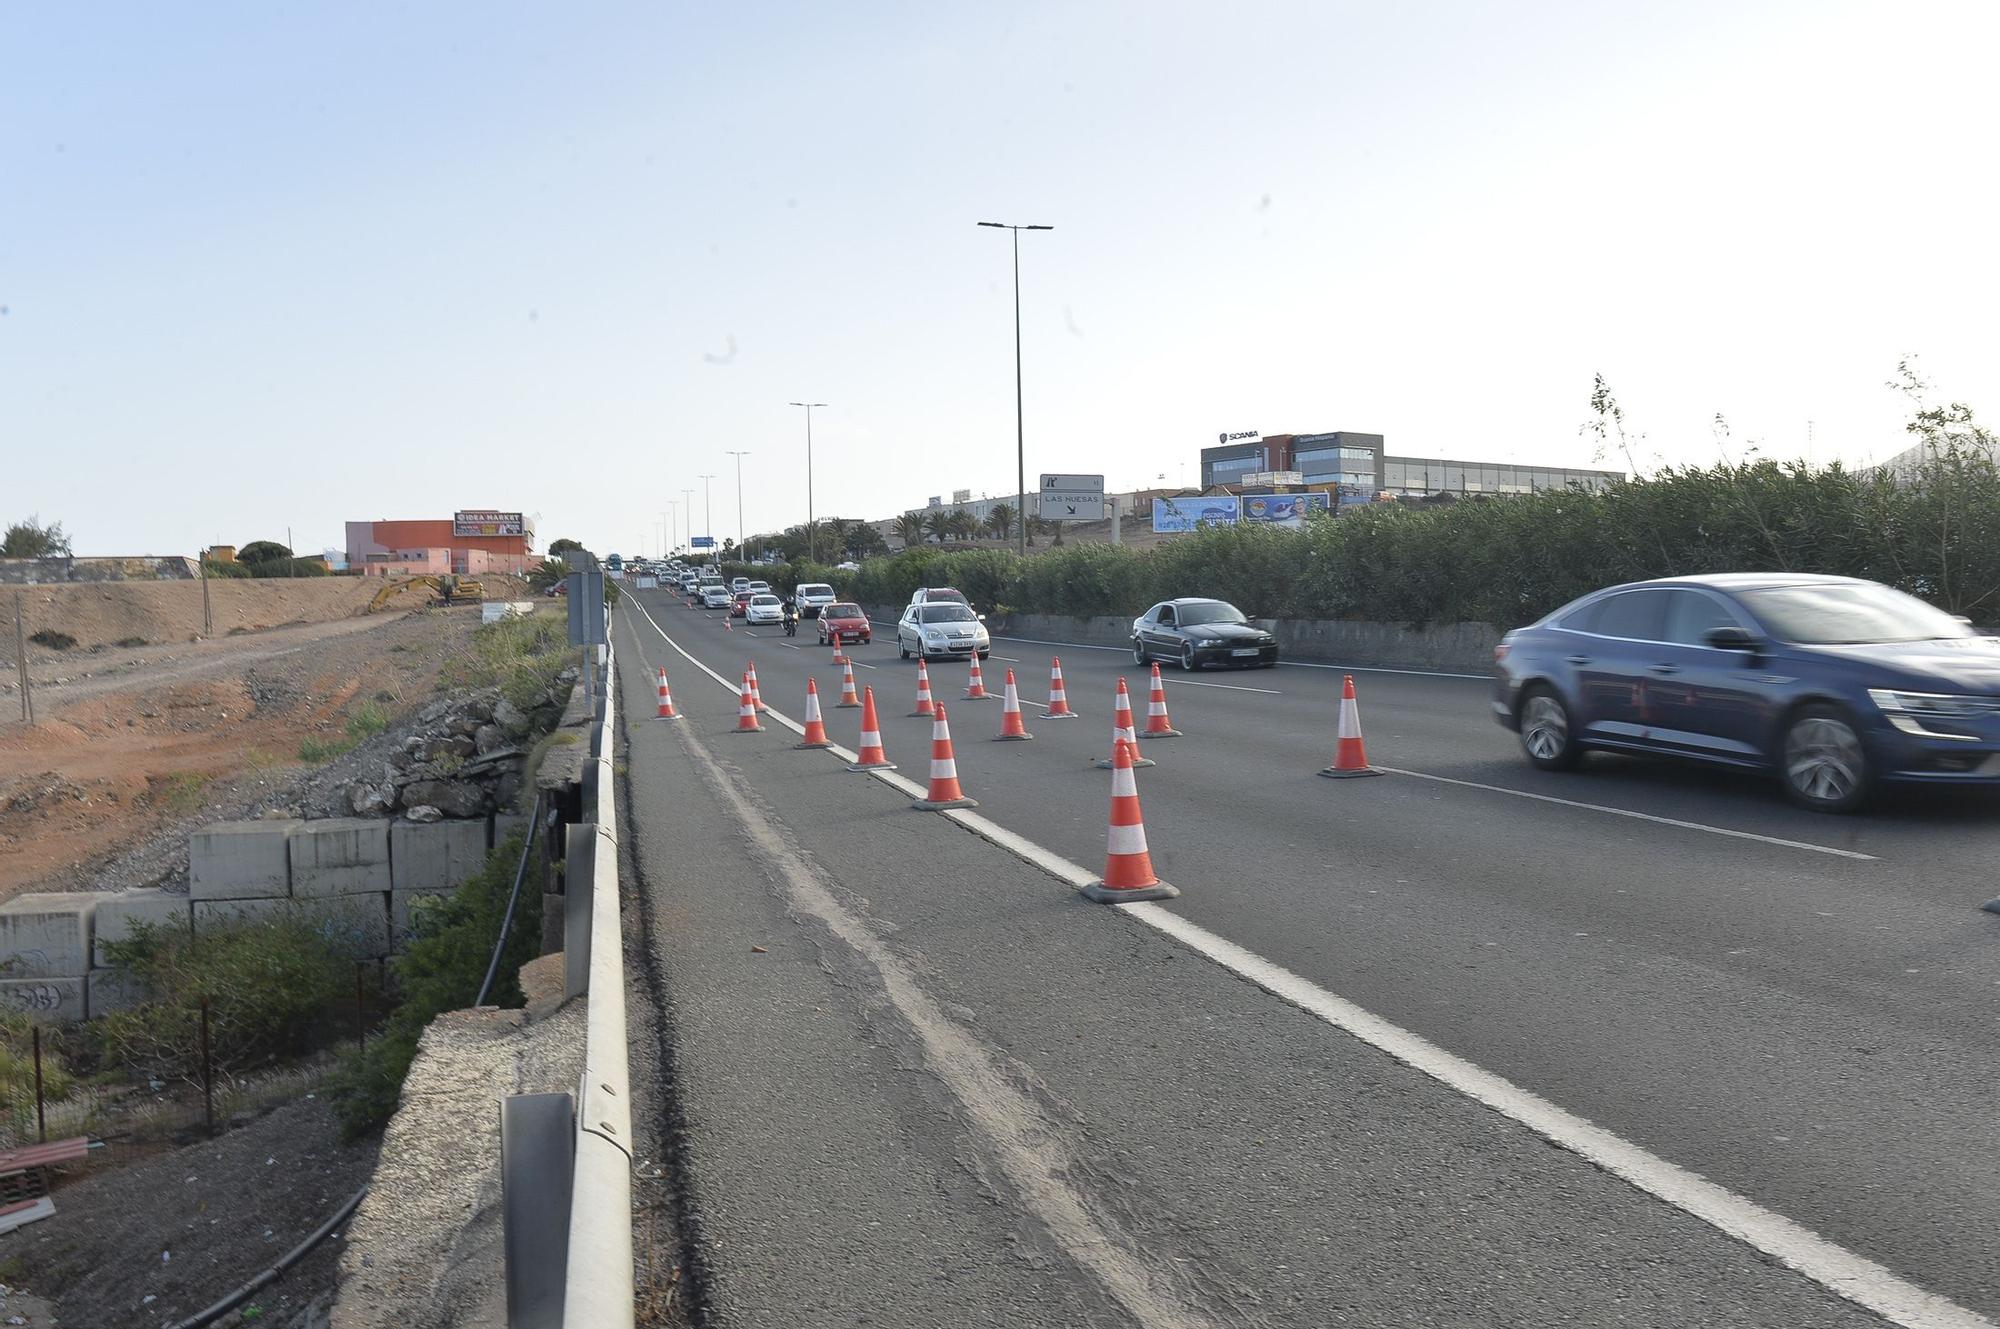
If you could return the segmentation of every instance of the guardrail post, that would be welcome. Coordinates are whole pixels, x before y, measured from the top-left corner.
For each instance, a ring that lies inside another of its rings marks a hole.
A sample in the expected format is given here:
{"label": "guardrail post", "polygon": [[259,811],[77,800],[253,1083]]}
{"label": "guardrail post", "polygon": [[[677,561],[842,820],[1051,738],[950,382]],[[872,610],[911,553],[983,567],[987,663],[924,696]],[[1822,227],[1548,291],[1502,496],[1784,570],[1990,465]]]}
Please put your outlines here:
{"label": "guardrail post", "polygon": [[564,916],[565,1000],[585,994],[589,989],[595,875],[598,844],[597,825],[592,822],[578,822],[566,826]]}
{"label": "guardrail post", "polygon": [[500,1101],[504,1258],[509,1329],[563,1329],[575,1144],[573,1100],[568,1092],[509,1095]]}

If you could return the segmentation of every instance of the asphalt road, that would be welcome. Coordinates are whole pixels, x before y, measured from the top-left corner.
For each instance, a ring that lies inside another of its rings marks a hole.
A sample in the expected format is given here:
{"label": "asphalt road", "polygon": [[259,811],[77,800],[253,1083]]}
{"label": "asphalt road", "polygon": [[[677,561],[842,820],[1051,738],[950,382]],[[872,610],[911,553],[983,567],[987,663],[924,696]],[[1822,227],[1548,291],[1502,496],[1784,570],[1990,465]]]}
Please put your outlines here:
{"label": "asphalt road", "polygon": [[[1353,782],[1317,779],[1332,754],[1339,671],[1288,665],[1272,671],[1165,677],[1178,739],[1147,742],[1139,784],[1156,866],[1185,893],[1166,910],[1678,1168],[1697,1174],[1975,1316],[2000,1317],[2000,1272],[1986,1236],[2000,1221],[2000,1127],[1993,1111],[2000,1026],[2000,918],[1977,910],[1993,894],[2000,830],[1990,795],[1896,796],[1868,815],[1834,820],[1793,809],[1761,781],[1632,760],[1597,758],[1571,776],[1533,772],[1488,714],[1484,680],[1355,670],[1370,760],[1397,773]],[[1079,972],[1122,983],[1130,956],[1062,956],[1040,944],[1052,932],[1069,944],[1078,925],[1059,889],[1045,918],[999,914],[999,945],[923,946],[915,962],[986,1028],[1040,1021],[1027,1046],[1098,1039],[1095,1078],[1134,1077],[1141,1104],[1156,1074],[1270,1139],[1299,1119],[1268,1079],[1319,1085],[1318,1112],[1354,1113],[1383,1077],[1379,1056],[1354,1078],[1355,1043],[1323,1025],[1302,1039],[1298,1011],[1244,983],[1207,981],[1176,995],[1171,1021],[1137,1013],[1145,1050],[1115,1040],[1101,1000],[1056,996]],[[817,856],[843,864],[836,880],[877,901],[890,889],[933,920],[938,892],[986,901],[985,883],[1034,869],[967,834],[941,835],[893,794],[820,753],[791,752],[792,733],[728,737],[732,699],[629,609],[620,620],[652,665],[666,664],[702,742],[764,748],[745,781]],[[996,691],[1012,656],[1027,700],[1045,700],[1050,651],[1060,652],[1077,721],[1049,722],[1027,706],[1033,743],[997,743],[999,703],[962,701],[964,666],[933,667],[933,689],[949,705],[961,779],[990,821],[1080,865],[1102,864],[1110,694],[1123,674],[1144,716],[1144,671],[1116,652],[999,639],[986,682]],[[831,710],[839,673],[809,636],[735,629],[664,594],[627,592],[679,646],[730,680],[754,659],[767,703],[798,717],[808,670],[818,679],[835,741],[853,746],[856,712]],[[1471,1101],[1427,1080],[1420,1112],[1343,1122],[1310,1184],[1345,1197],[1340,1223],[1369,1223],[1367,1185],[1344,1171],[1360,1138],[1421,1154]],[[1639,1300],[1614,1316],[1579,1288],[1572,1323],[1719,1323],[1724,1302],[1759,1324],[1844,1323],[1810,1280],[1788,1274],[1804,1301],[1752,1314],[1731,1269],[1702,1266],[1692,1276],[1701,1309]],[[858,681],[876,686],[890,757],[921,781],[929,722],[908,718],[916,669],[898,660],[889,639],[856,651]],[[1477,1212],[1503,1198],[1531,1228],[1543,1180],[1502,1182],[1446,1170],[1418,1187]],[[1541,1239],[1564,1248],[1587,1232],[1623,1246],[1639,1219],[1570,1193]],[[1334,1267],[1304,1308],[1360,1307],[1378,1290],[1405,1296],[1410,1278],[1360,1263]],[[1556,1322],[1474,1277],[1436,1322]],[[1266,1226],[1275,1211],[1225,1189],[1213,1218]],[[1427,1276],[1457,1281],[1487,1256],[1428,1255]],[[1596,1174],[1639,1213],[1686,1214]],[[650,692],[627,651],[626,703],[644,716]],[[1239,1292],[1279,1296],[1268,1269],[1247,1265]],[[1219,1045],[1187,1037],[1189,1015],[1231,1029]],[[1627,1249],[1604,1255],[1621,1278],[1637,1277]],[[1576,1273],[1544,1270],[1528,1280],[1546,1292]],[[925,848],[945,842],[973,859],[943,862]],[[1528,1148],[1502,1133],[1498,1147],[1515,1166]],[[1242,1029],[1283,1025],[1265,1048]]]}

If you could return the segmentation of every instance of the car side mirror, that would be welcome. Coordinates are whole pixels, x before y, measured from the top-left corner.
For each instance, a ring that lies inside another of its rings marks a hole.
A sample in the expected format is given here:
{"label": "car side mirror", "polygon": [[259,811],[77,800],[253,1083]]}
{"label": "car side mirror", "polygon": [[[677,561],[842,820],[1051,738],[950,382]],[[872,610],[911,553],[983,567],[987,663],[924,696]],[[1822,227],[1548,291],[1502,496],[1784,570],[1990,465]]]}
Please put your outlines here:
{"label": "car side mirror", "polygon": [[1758,643],[1751,633],[1739,626],[1724,626],[1711,629],[1703,635],[1705,643],[1710,647],[1721,650],[1752,651],[1757,649]]}

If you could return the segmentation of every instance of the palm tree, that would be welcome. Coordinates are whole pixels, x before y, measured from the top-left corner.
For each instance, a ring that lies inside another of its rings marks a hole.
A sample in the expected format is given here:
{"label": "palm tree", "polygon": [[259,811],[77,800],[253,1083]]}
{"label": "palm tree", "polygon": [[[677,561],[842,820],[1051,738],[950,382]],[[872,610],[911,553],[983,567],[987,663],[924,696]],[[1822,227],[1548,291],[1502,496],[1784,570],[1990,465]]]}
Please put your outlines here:
{"label": "palm tree", "polygon": [[935,537],[942,543],[953,533],[955,526],[953,519],[957,514],[940,509],[929,513],[923,520],[923,527],[928,534]]}
{"label": "palm tree", "polygon": [[983,527],[981,521],[970,512],[960,509],[954,511],[951,517],[951,527],[953,534],[962,540],[974,539]]}
{"label": "palm tree", "polygon": [[896,534],[906,548],[914,547],[923,541],[925,530],[925,522],[922,516],[913,512],[906,512],[895,519],[894,528]]}
{"label": "palm tree", "polygon": [[1014,521],[1015,513],[1011,505],[1004,503],[996,503],[990,510],[987,520],[987,526],[997,538],[1004,540],[1009,538]]}

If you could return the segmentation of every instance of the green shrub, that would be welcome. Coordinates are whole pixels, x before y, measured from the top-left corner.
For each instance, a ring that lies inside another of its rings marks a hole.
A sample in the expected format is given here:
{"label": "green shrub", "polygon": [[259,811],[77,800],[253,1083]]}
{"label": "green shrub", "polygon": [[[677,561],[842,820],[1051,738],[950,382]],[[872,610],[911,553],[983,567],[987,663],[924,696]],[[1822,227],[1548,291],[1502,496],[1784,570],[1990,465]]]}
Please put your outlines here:
{"label": "green shrub", "polygon": [[77,646],[77,639],[71,635],[57,630],[41,629],[29,635],[28,640],[51,650],[67,650]]}
{"label": "green shrub", "polygon": [[302,741],[298,750],[299,759],[310,764],[317,764],[334,759],[355,747],[358,740],[352,737],[345,737],[325,740],[309,738]]}
{"label": "green shrub", "polygon": [[[414,916],[412,937],[404,953],[390,962],[400,1001],[376,1039],[345,1057],[328,1091],[346,1139],[359,1138],[383,1124],[395,1110],[402,1085],[424,1028],[440,1013],[470,1007],[478,994],[504,914],[524,839],[519,831],[489,854],[482,871]],[[489,1003],[518,1008],[525,1001],[518,982],[519,968],[538,954],[541,930],[541,891],[525,882]]]}
{"label": "green shrub", "polygon": [[198,1082],[201,1076],[200,1007],[204,997],[209,1002],[211,1047],[216,1066],[227,1075],[313,1050],[335,1027],[343,998],[352,993],[354,965],[361,951],[340,923],[315,918],[302,908],[274,918],[204,930],[197,939],[187,926],[138,925],[132,938],[104,944],[110,960],[146,987],[150,999],[132,1009],[109,1013],[86,1026],[88,1034],[103,1059],[135,1076]]}
{"label": "green shrub", "polygon": [[350,709],[346,722],[346,731],[350,738],[357,741],[381,732],[387,728],[390,720],[388,711],[381,705],[373,701],[363,701]]}
{"label": "green shrub", "polygon": [[467,650],[455,658],[445,670],[442,681],[445,686],[469,688],[498,687],[509,702],[526,712],[567,699],[555,678],[566,666],[581,664],[581,651],[568,647],[566,618],[552,614],[536,614],[519,617],[507,617],[475,629]]}
{"label": "green shrub", "polygon": [[[35,1073],[33,1043],[34,1020],[24,1013],[0,1009],[0,1110],[10,1122],[31,1127],[35,1108]],[[67,1098],[76,1084],[61,1046],[63,1035],[45,1027],[42,1034],[42,1069],[44,1100],[51,1103]]]}

